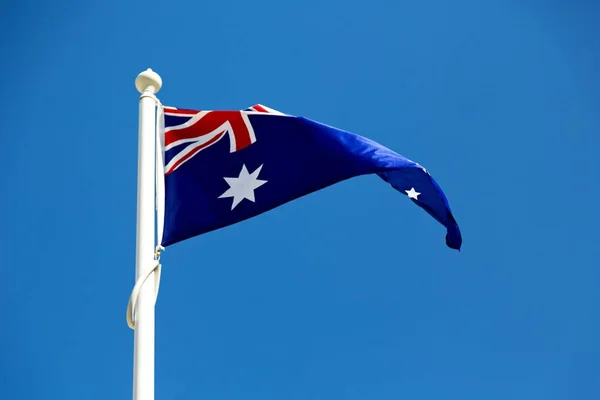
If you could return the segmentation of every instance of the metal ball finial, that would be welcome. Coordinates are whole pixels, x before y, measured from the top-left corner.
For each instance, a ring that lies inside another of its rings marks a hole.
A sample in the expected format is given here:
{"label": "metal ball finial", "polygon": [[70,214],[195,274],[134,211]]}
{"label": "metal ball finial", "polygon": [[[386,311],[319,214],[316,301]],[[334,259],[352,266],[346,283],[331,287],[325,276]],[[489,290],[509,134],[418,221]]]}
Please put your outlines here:
{"label": "metal ball finial", "polygon": [[160,76],[150,68],[145,71],[141,72],[137,77],[135,81],[135,85],[138,91],[142,93],[146,90],[150,91],[154,94],[158,93],[161,88],[162,84],[162,80]]}

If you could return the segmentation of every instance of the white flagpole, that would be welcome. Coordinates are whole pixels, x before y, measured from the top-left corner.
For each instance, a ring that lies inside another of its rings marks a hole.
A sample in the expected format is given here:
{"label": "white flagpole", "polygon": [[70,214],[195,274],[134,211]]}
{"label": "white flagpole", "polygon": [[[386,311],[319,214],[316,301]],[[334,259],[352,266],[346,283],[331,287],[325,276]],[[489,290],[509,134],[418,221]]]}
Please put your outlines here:
{"label": "white flagpole", "polygon": [[154,400],[154,385],[155,321],[156,279],[155,274],[150,272],[155,268],[157,263],[154,259],[155,251],[155,155],[156,103],[155,95],[160,89],[163,81],[158,74],[149,69],[137,75],[135,83],[137,90],[141,93],[139,109],[138,170],[136,267],[136,280],[147,277],[141,287],[135,305],[134,353],[133,400]]}

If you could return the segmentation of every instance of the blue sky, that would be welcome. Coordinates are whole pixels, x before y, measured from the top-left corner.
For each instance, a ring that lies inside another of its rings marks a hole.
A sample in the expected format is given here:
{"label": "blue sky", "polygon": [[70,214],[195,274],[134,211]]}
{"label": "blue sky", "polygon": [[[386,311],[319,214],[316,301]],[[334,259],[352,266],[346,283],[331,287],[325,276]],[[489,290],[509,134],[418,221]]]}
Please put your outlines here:
{"label": "blue sky", "polygon": [[464,235],[463,252],[449,250],[443,243],[444,228],[375,176],[358,177],[308,196],[246,222],[174,245],[163,256],[163,278],[157,307],[156,399],[484,399],[600,399],[599,239],[600,165],[597,155],[600,127],[600,6],[590,1],[429,1],[177,2],[67,2],[11,2],[0,11],[0,134],[2,278],[0,282],[0,397],[8,399],[131,399],[133,334],[124,321],[128,296],[134,284],[138,98],[133,79],[149,66],[161,74],[164,85],[158,97],[169,106],[204,109],[242,109],[257,102],[367,136],[424,165],[443,187]]}

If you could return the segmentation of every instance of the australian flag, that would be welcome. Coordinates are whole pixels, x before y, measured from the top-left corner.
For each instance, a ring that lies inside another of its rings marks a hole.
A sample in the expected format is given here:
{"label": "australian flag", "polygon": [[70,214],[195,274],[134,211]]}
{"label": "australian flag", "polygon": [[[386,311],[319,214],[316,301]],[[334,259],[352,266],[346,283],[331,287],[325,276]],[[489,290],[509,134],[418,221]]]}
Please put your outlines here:
{"label": "australian flag", "polygon": [[305,118],[284,114],[259,104],[243,111],[202,111],[164,107],[164,135],[163,139],[165,208],[162,246],[168,246],[183,240],[251,218],[300,197],[353,177],[374,173],[427,212],[447,229],[446,242],[450,248],[460,250],[462,240],[460,231],[444,194],[436,182],[422,166],[367,138]]}

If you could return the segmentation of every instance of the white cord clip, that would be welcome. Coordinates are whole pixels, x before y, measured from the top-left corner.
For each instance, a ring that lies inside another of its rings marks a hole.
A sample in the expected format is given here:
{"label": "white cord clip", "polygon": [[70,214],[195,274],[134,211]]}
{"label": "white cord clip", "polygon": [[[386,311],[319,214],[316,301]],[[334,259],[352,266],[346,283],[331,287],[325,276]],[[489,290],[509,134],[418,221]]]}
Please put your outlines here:
{"label": "white cord clip", "polygon": [[138,296],[142,286],[151,274],[156,273],[155,280],[155,305],[158,295],[161,275],[160,252],[165,249],[160,245],[156,247],[154,259],[155,264],[153,268],[148,270],[146,273],[139,277],[133,289],[129,299],[127,310],[127,323],[130,328],[135,330],[135,308]]}

